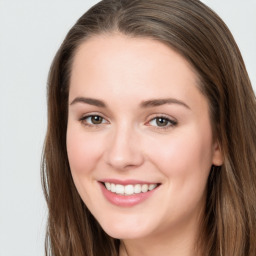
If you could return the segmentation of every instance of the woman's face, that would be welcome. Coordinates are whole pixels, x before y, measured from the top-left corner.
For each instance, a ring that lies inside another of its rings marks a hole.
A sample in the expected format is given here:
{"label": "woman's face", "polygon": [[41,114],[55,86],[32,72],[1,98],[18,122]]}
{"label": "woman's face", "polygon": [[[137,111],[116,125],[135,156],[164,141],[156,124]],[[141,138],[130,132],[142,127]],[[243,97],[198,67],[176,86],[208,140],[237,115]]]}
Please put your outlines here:
{"label": "woman's face", "polygon": [[72,67],[69,97],[69,108],[67,134],[67,149],[70,166],[75,185],[83,201],[106,232],[115,238],[128,239],[168,235],[185,230],[194,229],[204,206],[205,200],[207,178],[212,164],[219,165],[223,162],[218,145],[213,139],[207,100],[199,91],[197,75],[183,57],[162,43],[149,39],[127,37],[119,34],[95,36],[83,43],[77,50]]}

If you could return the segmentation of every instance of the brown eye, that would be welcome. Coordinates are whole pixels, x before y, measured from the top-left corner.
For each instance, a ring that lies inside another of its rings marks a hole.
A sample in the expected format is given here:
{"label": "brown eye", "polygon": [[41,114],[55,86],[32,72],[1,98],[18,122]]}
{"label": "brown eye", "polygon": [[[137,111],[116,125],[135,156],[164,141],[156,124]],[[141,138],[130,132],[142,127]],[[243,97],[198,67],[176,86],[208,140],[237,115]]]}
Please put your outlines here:
{"label": "brown eye", "polygon": [[157,126],[167,126],[168,125],[170,121],[168,119],[160,117],[161,118],[156,118],[156,122]]}
{"label": "brown eye", "polygon": [[153,126],[160,128],[166,128],[171,127],[177,125],[177,122],[168,118],[164,117],[157,117],[153,118],[149,123],[152,127]]}
{"label": "brown eye", "polygon": [[107,123],[107,121],[102,117],[98,115],[88,115],[90,116],[86,116],[80,119],[80,121],[83,121],[81,122],[87,125],[98,125]]}
{"label": "brown eye", "polygon": [[94,124],[101,124],[103,120],[104,119],[100,116],[91,116],[91,123]]}

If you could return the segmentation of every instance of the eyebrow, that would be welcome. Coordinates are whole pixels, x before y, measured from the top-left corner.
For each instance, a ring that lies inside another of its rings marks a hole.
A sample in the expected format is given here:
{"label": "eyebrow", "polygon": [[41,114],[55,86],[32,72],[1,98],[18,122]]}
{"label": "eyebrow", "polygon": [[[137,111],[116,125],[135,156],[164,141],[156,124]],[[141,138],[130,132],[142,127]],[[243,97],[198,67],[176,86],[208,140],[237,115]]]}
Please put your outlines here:
{"label": "eyebrow", "polygon": [[[171,98],[166,98],[162,99],[153,99],[141,102],[140,105],[141,108],[146,108],[155,107],[167,104],[177,104],[187,108],[188,109],[190,109],[190,107],[185,103],[177,99]],[[102,100],[97,100],[99,99],[81,97],[77,97],[69,104],[72,105],[78,103],[83,103],[99,107],[104,108],[108,107],[107,106]]]}
{"label": "eyebrow", "polygon": [[176,104],[186,107],[188,109],[190,109],[190,107],[185,103],[177,99],[171,98],[165,98],[163,99],[155,99],[144,101],[140,104],[141,107],[146,108],[151,107],[155,107],[167,104]]}
{"label": "eyebrow", "polygon": [[99,107],[106,108],[106,104],[102,101],[97,99],[89,98],[81,97],[77,97],[69,104],[72,105],[76,103],[84,103],[95,106]]}

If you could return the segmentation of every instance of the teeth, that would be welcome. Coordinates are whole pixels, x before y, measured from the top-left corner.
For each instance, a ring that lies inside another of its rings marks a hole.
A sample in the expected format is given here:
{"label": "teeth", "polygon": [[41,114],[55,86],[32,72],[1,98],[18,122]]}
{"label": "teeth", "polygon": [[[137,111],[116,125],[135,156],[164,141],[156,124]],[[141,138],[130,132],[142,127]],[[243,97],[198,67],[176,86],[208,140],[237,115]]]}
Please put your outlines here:
{"label": "teeth", "polygon": [[111,192],[116,192],[116,188],[115,184],[111,184],[111,189],[110,187]]}
{"label": "teeth", "polygon": [[115,190],[117,191],[114,191],[118,194],[122,194],[123,195],[125,190],[124,186],[119,184],[118,184],[116,185],[115,186]]}
{"label": "teeth", "polygon": [[143,184],[141,189],[143,193],[144,193],[148,191],[148,185],[147,184]]}
{"label": "teeth", "polygon": [[134,193],[141,193],[141,185],[140,184],[136,184],[134,187]]}
{"label": "teeth", "polygon": [[157,184],[150,184],[148,189],[151,191],[152,190],[155,188],[156,188]]}
{"label": "teeth", "polygon": [[123,186],[125,185],[111,183],[105,182],[107,183],[104,183],[106,188],[110,191],[117,194],[124,195],[132,195],[136,194],[143,193],[150,191],[156,188],[157,186],[157,184],[149,184],[151,185],[145,184],[137,184],[133,185],[131,184],[127,185]]}
{"label": "teeth", "polygon": [[124,191],[126,195],[130,195],[134,194],[134,190],[133,185],[127,185],[124,187]]}
{"label": "teeth", "polygon": [[111,190],[111,184],[109,183],[105,183],[106,188],[109,190]]}

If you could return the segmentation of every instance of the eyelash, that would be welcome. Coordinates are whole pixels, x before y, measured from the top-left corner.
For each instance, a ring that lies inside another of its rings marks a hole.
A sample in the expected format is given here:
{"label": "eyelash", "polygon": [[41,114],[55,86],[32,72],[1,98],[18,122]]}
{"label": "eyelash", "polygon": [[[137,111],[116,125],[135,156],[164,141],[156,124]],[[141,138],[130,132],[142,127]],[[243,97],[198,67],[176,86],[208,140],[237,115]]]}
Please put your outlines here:
{"label": "eyelash", "polygon": [[[109,122],[106,119],[100,115],[94,114],[90,114],[92,115],[86,115],[78,120],[86,126],[90,127],[99,128],[99,126],[105,124]],[[151,119],[146,123],[147,125],[151,122],[155,120],[156,123],[157,121],[157,119],[161,119],[166,122],[168,123],[168,125],[162,126],[152,125],[154,128],[159,129],[168,129],[177,126],[178,122],[175,120],[169,119],[171,118],[164,116],[166,115],[160,115],[156,116]],[[93,117],[97,117],[105,121],[105,122],[97,124],[89,123],[85,120]]]}

